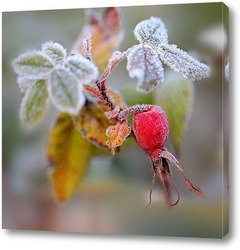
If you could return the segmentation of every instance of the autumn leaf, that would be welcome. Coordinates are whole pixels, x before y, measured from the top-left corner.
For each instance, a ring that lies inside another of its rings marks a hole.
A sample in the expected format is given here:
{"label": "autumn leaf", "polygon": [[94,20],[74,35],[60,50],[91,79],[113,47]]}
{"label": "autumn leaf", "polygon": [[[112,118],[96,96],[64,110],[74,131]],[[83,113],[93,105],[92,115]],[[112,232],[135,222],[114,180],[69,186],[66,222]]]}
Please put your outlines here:
{"label": "autumn leaf", "polygon": [[53,127],[50,132],[46,152],[50,164],[54,166],[53,172],[50,175],[50,179],[52,184],[54,188],[56,199],[60,202],[64,202],[70,198],[78,182],[84,175],[88,165],[90,159],[92,154],[93,145],[81,136],[75,129],[72,120],[71,116],[65,113],[60,113]]}
{"label": "autumn leaf", "polygon": [[107,128],[111,123],[110,122],[96,104],[92,103],[88,103],[88,104],[84,106],[76,117],[74,117],[74,125],[78,132],[82,134],[82,136],[99,147],[109,150],[110,150],[109,146],[106,144],[107,138],[105,132]]}
{"label": "autumn leaf", "polygon": [[184,78],[178,74],[170,72],[172,73],[168,74],[165,83],[161,85],[157,91],[155,91],[155,103],[161,106],[165,111],[169,121],[170,139],[173,145],[175,151],[179,156],[180,150],[180,146],[182,137],[188,123],[192,108],[193,96],[193,87],[194,87],[192,82]]}
{"label": "autumn leaf", "polygon": [[83,42],[86,37],[90,34],[92,35],[92,57],[101,74],[109,62],[108,61],[114,51],[118,48],[121,41],[122,36],[120,14],[119,9],[115,7],[108,7],[105,11],[102,17],[99,17],[98,13],[92,10],[88,10],[86,13],[87,21],[82,33],[78,37],[73,46],[73,50],[82,53]]}
{"label": "autumn leaf", "polygon": [[103,100],[100,92],[97,88],[89,85],[84,84],[86,85],[83,85],[85,94],[88,96],[89,96],[99,104],[100,109],[104,112],[105,112],[106,117],[109,119],[116,117],[118,113],[120,110],[124,110],[127,106],[123,100],[120,93],[119,92],[115,90],[109,89],[106,90],[106,94],[109,99],[113,104],[114,105],[114,109],[110,110],[108,106],[106,104],[105,100]]}
{"label": "autumn leaf", "polygon": [[126,138],[130,135],[131,131],[131,128],[126,121],[122,121],[124,122],[119,122],[114,125],[109,126],[106,131],[106,134],[108,138],[107,143],[106,141],[107,145],[111,148],[112,155],[116,154],[115,153],[115,148],[116,148],[122,145]]}
{"label": "autumn leaf", "polygon": [[89,96],[93,98],[100,98],[101,96],[100,91],[95,87],[85,84],[83,85],[84,93],[85,93]]}

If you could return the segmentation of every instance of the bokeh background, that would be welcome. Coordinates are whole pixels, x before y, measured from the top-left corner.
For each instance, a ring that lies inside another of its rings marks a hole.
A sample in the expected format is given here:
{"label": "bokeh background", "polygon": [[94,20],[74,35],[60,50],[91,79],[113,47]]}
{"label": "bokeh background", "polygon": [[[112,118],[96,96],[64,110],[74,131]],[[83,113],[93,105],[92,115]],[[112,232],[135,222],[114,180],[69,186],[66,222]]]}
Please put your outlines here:
{"label": "bokeh background", "polygon": [[[71,200],[64,204],[58,204],[54,198],[53,191],[48,179],[49,167],[45,157],[45,150],[48,133],[57,115],[57,111],[51,106],[40,124],[29,131],[23,128],[20,123],[18,114],[22,96],[16,84],[16,77],[11,67],[11,61],[22,52],[33,49],[40,49],[42,43],[49,40],[57,41],[69,50],[84,25],[84,9],[18,12],[5,12],[2,16],[2,54],[3,58],[2,101],[3,181],[3,228],[34,230],[45,230],[105,234],[158,235],[200,237],[222,237],[228,230],[228,192],[229,188],[228,177],[228,83],[224,79],[224,68],[228,58],[228,12],[221,3],[207,3],[201,4],[166,5],[158,6],[121,7],[124,35],[120,50],[124,50],[137,43],[133,34],[133,29],[138,22],[151,16],[161,17],[168,30],[169,42],[177,44],[181,48],[192,53],[200,60],[208,64],[212,70],[212,77],[195,83],[193,110],[187,129],[183,137],[180,160],[188,177],[203,190],[206,198],[200,199],[186,189],[182,177],[175,172],[173,173],[181,194],[181,201],[176,207],[169,209],[164,206],[160,185],[156,185],[151,206],[146,209],[151,181],[151,171],[148,158],[134,142],[129,143],[113,158],[108,154],[96,157],[91,160],[88,171],[78,186],[75,194]],[[123,61],[110,77],[107,84],[119,90],[128,105],[154,102],[153,94],[140,94],[135,91],[136,79],[130,79],[126,70],[126,61]],[[170,142],[167,142],[166,147],[173,152]],[[96,11],[103,12],[102,8]]]}

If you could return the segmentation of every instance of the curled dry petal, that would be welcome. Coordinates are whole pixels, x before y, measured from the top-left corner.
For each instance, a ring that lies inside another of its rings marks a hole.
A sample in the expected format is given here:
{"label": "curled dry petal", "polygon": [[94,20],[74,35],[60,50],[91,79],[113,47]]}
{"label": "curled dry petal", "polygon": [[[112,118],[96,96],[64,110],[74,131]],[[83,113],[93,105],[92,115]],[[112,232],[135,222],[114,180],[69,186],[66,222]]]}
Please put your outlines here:
{"label": "curled dry petal", "polygon": [[138,83],[137,90],[141,92],[148,92],[152,90],[164,81],[164,69],[163,69],[161,61],[159,59],[158,55],[150,46],[146,45],[141,45],[141,44],[133,47],[129,54],[127,58],[127,68],[130,77],[134,78],[134,77],[138,78]]}
{"label": "curled dry petal", "polygon": [[180,73],[186,78],[190,80],[201,80],[201,79],[209,77],[211,73],[210,67],[200,62],[192,57],[186,52],[180,49],[175,45],[173,44],[169,44],[163,43],[158,46],[157,50],[159,54],[160,59],[172,69]]}
{"label": "curled dry petal", "polygon": [[137,40],[141,43],[147,44],[151,45],[155,47],[161,43],[168,43],[168,38],[167,31],[164,24],[160,18],[154,17],[150,17],[152,18],[139,22],[136,26],[134,30],[134,34]]}

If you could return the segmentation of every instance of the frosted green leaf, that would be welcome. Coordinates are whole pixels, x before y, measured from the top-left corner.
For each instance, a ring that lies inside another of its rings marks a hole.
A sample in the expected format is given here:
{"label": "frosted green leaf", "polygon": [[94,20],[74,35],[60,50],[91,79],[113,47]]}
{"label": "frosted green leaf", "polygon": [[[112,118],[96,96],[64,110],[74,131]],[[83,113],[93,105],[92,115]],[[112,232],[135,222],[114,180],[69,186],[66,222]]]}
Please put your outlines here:
{"label": "frosted green leaf", "polygon": [[134,30],[134,34],[137,40],[141,43],[142,43],[154,46],[153,47],[157,46],[161,43],[168,43],[168,38],[167,31],[164,24],[160,18],[154,17],[149,18],[151,19],[144,20],[137,24]]}
{"label": "frosted green leaf", "polygon": [[85,83],[89,83],[93,80],[97,80],[96,79],[98,75],[98,70],[96,66],[91,62],[82,56],[80,55],[72,55],[74,56],[69,56],[66,60],[65,66],[66,65],[78,78],[78,79]]}
{"label": "frosted green leaf", "polygon": [[20,108],[20,118],[23,124],[29,126],[36,124],[42,117],[46,108],[48,96],[46,85],[46,81],[44,80],[37,80],[27,91],[22,101]]}
{"label": "frosted green leaf", "polygon": [[209,77],[211,73],[210,67],[200,62],[192,57],[186,52],[178,48],[177,47],[176,45],[172,44],[165,44],[163,43],[158,46],[157,50],[159,54],[160,59],[172,69],[177,72],[181,73],[184,77],[190,80],[201,80],[201,79]]}
{"label": "frosted green leaf", "polygon": [[141,92],[149,92],[159,85],[161,83],[164,81],[164,69],[163,69],[161,61],[159,60],[158,55],[150,46],[146,45],[140,45],[142,44],[134,46],[127,57],[127,69],[129,73],[129,76],[132,78],[136,77],[138,79],[138,83],[137,90]]}
{"label": "frosted green leaf", "polygon": [[27,77],[18,76],[17,79],[17,83],[19,87],[21,92],[25,93],[36,81],[36,80],[25,78]]}
{"label": "frosted green leaf", "polygon": [[165,111],[168,118],[170,135],[170,139],[173,145],[176,154],[180,154],[180,146],[182,137],[185,130],[190,117],[191,112],[192,108],[194,89],[193,83],[190,81],[173,72],[168,74],[164,83],[160,86],[158,90],[154,92],[155,103],[161,106]]}
{"label": "frosted green leaf", "polygon": [[60,111],[65,112],[66,112],[72,115],[76,115],[85,102],[85,98],[83,94],[82,85],[78,80],[76,76],[68,69],[60,66],[55,69],[57,70],[52,73],[52,74],[49,80],[48,87],[48,92],[51,99],[53,103]]}
{"label": "frosted green leaf", "polygon": [[44,43],[41,48],[43,52],[49,56],[54,62],[61,62],[65,59],[67,54],[66,51],[62,45],[56,42],[49,41],[49,42]]}
{"label": "frosted green leaf", "polygon": [[51,58],[42,52],[40,51],[30,51],[23,54],[22,54],[15,59],[12,64],[14,70],[18,75],[28,77],[26,78],[33,79],[42,79],[46,78],[50,75],[53,70],[54,66],[54,63]]}

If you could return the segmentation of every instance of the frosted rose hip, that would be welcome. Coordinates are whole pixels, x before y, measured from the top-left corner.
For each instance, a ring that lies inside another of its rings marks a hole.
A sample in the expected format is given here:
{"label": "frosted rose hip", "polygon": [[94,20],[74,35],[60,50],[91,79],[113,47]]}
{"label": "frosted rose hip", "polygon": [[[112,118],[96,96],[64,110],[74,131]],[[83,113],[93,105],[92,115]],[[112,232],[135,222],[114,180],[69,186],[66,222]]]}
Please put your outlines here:
{"label": "frosted rose hip", "polygon": [[133,130],[137,141],[140,146],[146,150],[150,152],[151,152],[157,149],[161,149],[165,143],[169,133],[169,130],[167,117],[164,111],[160,106],[154,105],[150,105],[148,110],[147,111],[135,113],[133,119]]}

